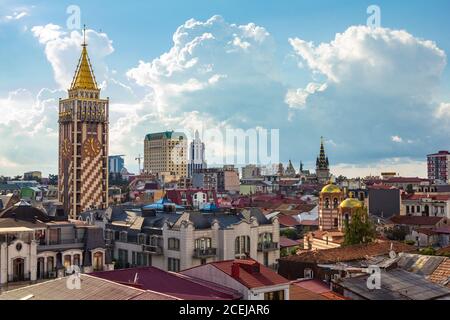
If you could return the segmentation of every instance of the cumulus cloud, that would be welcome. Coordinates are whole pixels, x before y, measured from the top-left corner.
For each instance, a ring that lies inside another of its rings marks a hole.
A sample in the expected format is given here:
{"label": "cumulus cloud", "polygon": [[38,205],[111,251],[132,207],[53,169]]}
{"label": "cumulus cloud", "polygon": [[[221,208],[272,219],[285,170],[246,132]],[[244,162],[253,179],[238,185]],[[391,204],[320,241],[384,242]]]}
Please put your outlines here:
{"label": "cumulus cloud", "polygon": [[[55,80],[61,89],[69,89],[81,51],[81,44],[83,40],[82,34],[77,31],[68,32],[63,30],[61,26],[53,24],[48,24],[44,26],[34,26],[31,30],[33,34],[45,48],[45,52],[47,59],[52,66]],[[87,30],[86,35],[86,40],[89,47],[88,51],[90,56],[91,62],[95,67],[95,74],[100,84],[107,75],[108,69],[103,59],[114,51],[112,42],[105,33],[101,33],[91,30]]]}
{"label": "cumulus cloud", "polygon": [[[171,129],[192,131],[197,128],[251,128],[260,127],[280,129],[280,160],[285,162],[290,159],[297,163],[302,160],[306,163],[318,154],[321,135],[325,137],[328,156],[337,171],[358,173],[373,168],[380,171],[384,167],[401,169],[408,174],[424,164],[418,160],[424,158],[426,153],[445,148],[450,130],[448,126],[437,125],[450,116],[450,104],[438,102],[435,96],[446,62],[446,54],[432,41],[417,38],[405,31],[381,28],[373,29],[362,26],[353,26],[335,36],[333,41],[316,45],[306,39],[296,38],[289,39],[292,51],[280,55],[297,57],[299,68],[288,68],[280,58],[275,41],[267,29],[252,23],[240,25],[227,22],[221,16],[214,16],[205,21],[189,19],[174,32],[172,46],[158,57],[135,62],[126,73],[126,78],[120,78],[113,66],[106,66],[105,57],[115,52],[112,42],[106,34],[88,30],[89,52],[98,82],[103,89],[102,94],[111,98],[110,115],[110,153],[127,154],[127,165],[137,169],[137,164],[131,165],[138,154],[143,152],[143,137],[150,132]],[[70,84],[80,53],[81,34],[77,31],[69,32],[54,24],[32,27],[33,36],[42,44],[53,71],[58,88],[65,90]],[[56,119],[44,118],[49,114],[56,118],[57,112],[41,102],[56,98],[47,91],[39,97],[24,90],[0,98],[0,104],[14,106],[15,111],[0,120],[0,130],[13,127],[15,119],[21,115],[21,108],[34,110],[33,117],[22,121],[28,130],[21,130],[33,136],[32,143],[39,137],[56,148]],[[20,160],[2,153],[0,164],[20,165]],[[207,148],[220,149],[222,145],[211,142]],[[308,80],[297,85],[298,73]],[[57,91],[59,97],[65,97],[65,92]],[[6,137],[16,138],[3,132]],[[49,158],[48,163],[57,164]],[[45,152],[36,150],[37,155]]]}
{"label": "cumulus cloud", "polygon": [[[338,147],[331,146],[333,154],[330,158],[330,162],[372,162],[395,157],[416,159],[425,157],[426,153],[447,145],[442,133],[449,130],[436,124],[432,115],[443,116],[447,107],[443,103],[437,111],[436,96],[446,64],[446,54],[432,41],[417,38],[405,31],[382,28],[373,29],[365,26],[352,26],[342,33],[338,33],[331,42],[316,45],[303,39],[293,38],[289,41],[301,64],[310,70],[312,78],[318,85],[289,89],[284,100],[293,109],[299,109],[292,121],[298,125],[301,131],[308,131],[301,128],[310,128],[312,123],[321,130],[325,137],[331,137],[338,143]],[[392,144],[385,143],[387,138],[396,143]],[[423,121],[428,117],[431,121]]]}
{"label": "cumulus cloud", "polygon": [[58,98],[62,93],[56,90],[44,89],[40,90],[36,95],[25,89],[19,89],[9,93],[7,96],[0,97],[0,109],[3,115],[0,119],[0,135],[3,137],[0,140],[0,150],[2,150],[0,157],[0,164],[2,168],[2,173],[14,172],[17,173],[32,169],[41,170],[49,170],[53,171],[57,163],[57,110]]}
{"label": "cumulus cloud", "polygon": [[[177,29],[173,36],[173,45],[166,53],[148,62],[140,61],[138,65],[127,72],[128,77],[140,86],[144,86],[154,93],[155,103],[160,112],[172,113],[194,110],[213,115],[219,120],[229,120],[231,114],[236,114],[234,120],[242,124],[255,118],[262,119],[277,108],[283,113],[283,107],[280,99],[284,94],[276,65],[274,40],[266,29],[251,23],[244,25],[229,24],[221,16],[215,16],[204,22],[190,19]],[[274,95],[279,99],[270,107],[265,106],[266,102],[274,101]]]}

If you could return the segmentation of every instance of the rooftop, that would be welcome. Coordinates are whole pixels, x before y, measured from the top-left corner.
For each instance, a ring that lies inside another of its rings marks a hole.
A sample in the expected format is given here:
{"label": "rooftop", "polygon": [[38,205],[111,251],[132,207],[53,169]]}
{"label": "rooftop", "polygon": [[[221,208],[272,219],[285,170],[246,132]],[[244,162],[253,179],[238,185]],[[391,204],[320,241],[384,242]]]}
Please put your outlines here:
{"label": "rooftop", "polygon": [[242,296],[237,292],[231,289],[222,287],[216,284],[205,281],[201,281],[182,274],[164,271],[154,267],[142,267],[140,268],[124,269],[111,271],[97,272],[90,274],[93,276],[136,287],[146,290],[150,290],[176,297],[185,300],[231,300],[238,299]]}
{"label": "rooftop", "polygon": [[[260,264],[256,261],[252,259],[245,260],[231,260],[215,262],[209,263],[213,266],[225,273],[229,276],[232,277],[248,288],[255,288],[285,284],[289,284],[289,280],[276,273],[276,272]],[[232,273],[232,268],[233,264],[239,265],[239,276],[235,278]],[[255,266],[259,266],[259,272],[249,272],[245,265]]]}
{"label": "rooftop", "polygon": [[372,290],[367,287],[367,279],[369,275],[364,275],[351,278],[344,278],[336,282],[340,286],[365,299],[372,300],[429,300],[441,298],[447,298],[450,294],[450,290],[444,287],[431,282],[419,275],[400,269],[396,269],[389,271],[381,270],[381,288],[376,290]]}
{"label": "rooftop", "polygon": [[27,298],[27,300],[175,300],[177,298],[155,292],[143,290],[85,274],[80,274],[81,282],[80,289],[73,290],[69,289],[67,283],[68,277],[64,277],[9,291],[0,294],[0,300],[19,300]]}
{"label": "rooftop", "polygon": [[349,261],[362,260],[370,257],[384,255],[388,254],[391,250],[391,245],[394,252],[411,252],[417,250],[412,246],[407,245],[400,242],[392,241],[379,241],[369,244],[363,244],[347,246],[330,249],[311,251],[307,251],[297,255],[280,258],[280,262],[288,262],[313,263],[332,263]]}

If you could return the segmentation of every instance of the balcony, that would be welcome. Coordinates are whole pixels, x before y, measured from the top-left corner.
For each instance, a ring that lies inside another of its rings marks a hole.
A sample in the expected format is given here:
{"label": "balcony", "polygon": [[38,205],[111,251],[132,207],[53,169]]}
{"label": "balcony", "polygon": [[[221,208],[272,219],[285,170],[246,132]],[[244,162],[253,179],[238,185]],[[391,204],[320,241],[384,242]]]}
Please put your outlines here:
{"label": "balcony", "polygon": [[194,250],[194,255],[193,253],[194,258],[202,259],[216,256],[217,249],[215,248],[197,248],[195,249]]}
{"label": "balcony", "polygon": [[65,239],[63,240],[53,240],[48,242],[48,244],[40,241],[40,243],[38,247],[38,251],[40,252],[45,251],[51,251],[61,249],[65,250],[68,249],[80,249],[84,248],[85,245],[83,240],[81,239]]}
{"label": "balcony", "polygon": [[143,245],[143,251],[155,255],[162,255],[163,253],[163,248],[161,246],[147,245]]}
{"label": "balcony", "polygon": [[258,243],[258,248],[257,246],[258,251],[263,252],[275,251],[278,250],[278,243],[274,242],[261,242],[263,243]]}

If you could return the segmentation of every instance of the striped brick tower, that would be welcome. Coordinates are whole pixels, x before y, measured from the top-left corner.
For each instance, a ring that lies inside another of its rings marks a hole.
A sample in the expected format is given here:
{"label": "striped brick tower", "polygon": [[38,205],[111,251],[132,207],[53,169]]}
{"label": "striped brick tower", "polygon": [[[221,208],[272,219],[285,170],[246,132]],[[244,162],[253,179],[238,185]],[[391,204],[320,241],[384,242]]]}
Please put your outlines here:
{"label": "striped brick tower", "polygon": [[82,53],[70,88],[67,99],[60,99],[59,106],[59,200],[63,205],[65,210],[71,218],[76,219],[80,213],[92,209],[102,209],[107,207],[108,203],[108,143],[109,99],[100,99],[100,90],[97,85],[88,54],[85,40],[82,45]]}

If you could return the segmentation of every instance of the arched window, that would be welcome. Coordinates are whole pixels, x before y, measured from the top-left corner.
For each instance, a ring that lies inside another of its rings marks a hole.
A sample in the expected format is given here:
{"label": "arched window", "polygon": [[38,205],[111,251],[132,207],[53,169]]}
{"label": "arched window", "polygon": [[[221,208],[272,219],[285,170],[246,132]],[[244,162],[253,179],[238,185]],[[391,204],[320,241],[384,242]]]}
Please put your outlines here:
{"label": "arched window", "polygon": [[81,261],[80,258],[81,260],[80,254],[75,254],[73,257],[73,265],[79,266],[80,268],[81,264],[80,265]]}
{"label": "arched window", "polygon": [[103,269],[103,253],[99,251],[97,252],[95,252],[93,258],[93,265],[94,271],[102,271]]}
{"label": "arched window", "polygon": [[339,199],[335,198],[333,200],[333,207],[334,209],[338,208],[338,200]]}
{"label": "arched window", "polygon": [[324,206],[327,210],[330,206],[330,203],[329,198],[325,198],[325,202]]}

